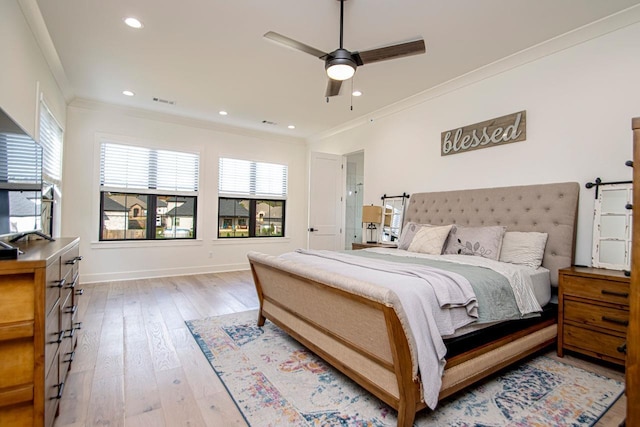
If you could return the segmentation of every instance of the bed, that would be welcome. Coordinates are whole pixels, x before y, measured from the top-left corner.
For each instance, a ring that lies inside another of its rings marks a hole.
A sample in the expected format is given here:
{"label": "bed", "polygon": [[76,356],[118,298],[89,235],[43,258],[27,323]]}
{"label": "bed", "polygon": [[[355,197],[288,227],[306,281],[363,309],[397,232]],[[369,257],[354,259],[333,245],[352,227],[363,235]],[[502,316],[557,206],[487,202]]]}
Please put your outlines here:
{"label": "bed", "polygon": [[[427,369],[419,363],[418,343],[414,336],[407,310],[392,289],[324,268],[321,264],[310,265],[299,262],[293,257],[275,256],[250,251],[248,257],[260,303],[258,326],[268,319],[373,394],[398,411],[398,426],[412,426],[416,412],[427,407],[423,386],[436,378],[440,385],[437,399],[442,399],[489,375],[554,343],[557,333],[555,316],[542,316],[536,321],[528,320],[509,322],[523,325],[510,328],[491,339],[472,340],[473,345],[457,341],[456,351],[447,357],[442,374],[435,368]],[[412,194],[407,207],[404,224],[456,225],[462,227],[502,226],[511,231],[547,233],[541,267],[547,268],[550,284],[557,287],[558,269],[573,265],[579,188],[578,183],[554,183],[548,184]]]}

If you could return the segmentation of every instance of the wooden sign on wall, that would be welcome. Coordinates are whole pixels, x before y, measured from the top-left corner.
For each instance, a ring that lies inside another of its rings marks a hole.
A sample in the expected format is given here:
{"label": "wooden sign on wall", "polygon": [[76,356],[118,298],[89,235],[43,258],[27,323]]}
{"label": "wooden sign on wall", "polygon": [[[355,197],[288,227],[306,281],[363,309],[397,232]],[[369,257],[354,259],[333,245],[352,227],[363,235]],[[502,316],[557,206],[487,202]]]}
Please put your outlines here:
{"label": "wooden sign on wall", "polygon": [[519,112],[463,127],[456,129],[446,131],[441,133],[441,156],[451,155],[474,150],[526,140],[526,111]]}

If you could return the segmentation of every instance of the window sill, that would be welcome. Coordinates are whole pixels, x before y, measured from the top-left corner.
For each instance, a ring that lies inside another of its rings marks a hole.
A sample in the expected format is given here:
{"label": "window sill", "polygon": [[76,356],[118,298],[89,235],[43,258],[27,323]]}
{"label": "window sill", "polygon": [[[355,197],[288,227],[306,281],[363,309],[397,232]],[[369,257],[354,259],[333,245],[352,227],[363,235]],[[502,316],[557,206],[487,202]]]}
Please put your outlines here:
{"label": "window sill", "polygon": [[212,239],[213,244],[230,245],[254,244],[267,244],[288,243],[292,240],[290,237],[251,237],[247,238],[216,238]]}
{"label": "window sill", "polygon": [[183,246],[202,246],[204,243],[202,239],[186,239],[184,240],[155,240],[133,241],[92,241],[90,245],[92,249],[107,249],[130,248],[166,247]]}

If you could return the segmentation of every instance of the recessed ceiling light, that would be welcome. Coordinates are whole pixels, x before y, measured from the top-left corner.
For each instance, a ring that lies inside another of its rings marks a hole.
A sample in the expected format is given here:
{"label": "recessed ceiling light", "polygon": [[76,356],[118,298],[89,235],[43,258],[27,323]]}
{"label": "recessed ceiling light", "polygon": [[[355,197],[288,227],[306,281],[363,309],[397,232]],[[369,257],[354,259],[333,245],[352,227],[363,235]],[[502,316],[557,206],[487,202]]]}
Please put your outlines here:
{"label": "recessed ceiling light", "polygon": [[137,19],[133,17],[128,17],[124,19],[125,24],[132,28],[136,29],[140,29],[144,27],[143,26],[142,22]]}
{"label": "recessed ceiling light", "polygon": [[358,90],[354,91],[353,91],[352,95],[358,97],[362,95],[362,92]]}
{"label": "recessed ceiling light", "polygon": [[130,97],[135,95],[134,92],[128,90],[124,90],[123,92],[122,90],[122,94],[126,96],[130,96]]}
{"label": "recessed ceiling light", "polygon": [[228,115],[228,112],[221,110],[223,111],[219,111],[219,115],[225,116]]}
{"label": "recessed ceiling light", "polygon": [[294,125],[288,125],[288,128],[290,129],[294,129],[297,127]]}

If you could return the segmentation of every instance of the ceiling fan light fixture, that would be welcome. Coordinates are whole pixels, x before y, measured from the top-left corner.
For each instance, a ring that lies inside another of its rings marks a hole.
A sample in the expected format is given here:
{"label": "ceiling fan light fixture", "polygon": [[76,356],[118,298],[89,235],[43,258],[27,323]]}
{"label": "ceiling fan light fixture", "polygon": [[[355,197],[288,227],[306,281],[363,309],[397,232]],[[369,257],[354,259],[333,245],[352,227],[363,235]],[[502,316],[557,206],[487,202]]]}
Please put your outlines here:
{"label": "ceiling fan light fixture", "polygon": [[346,80],[352,77],[355,72],[355,68],[353,66],[346,64],[335,64],[329,66],[326,71],[329,78],[340,81]]}
{"label": "ceiling fan light fixture", "polygon": [[354,75],[357,65],[352,58],[351,53],[344,49],[338,49],[330,54],[325,66],[328,77],[334,80],[342,81],[350,78]]}

